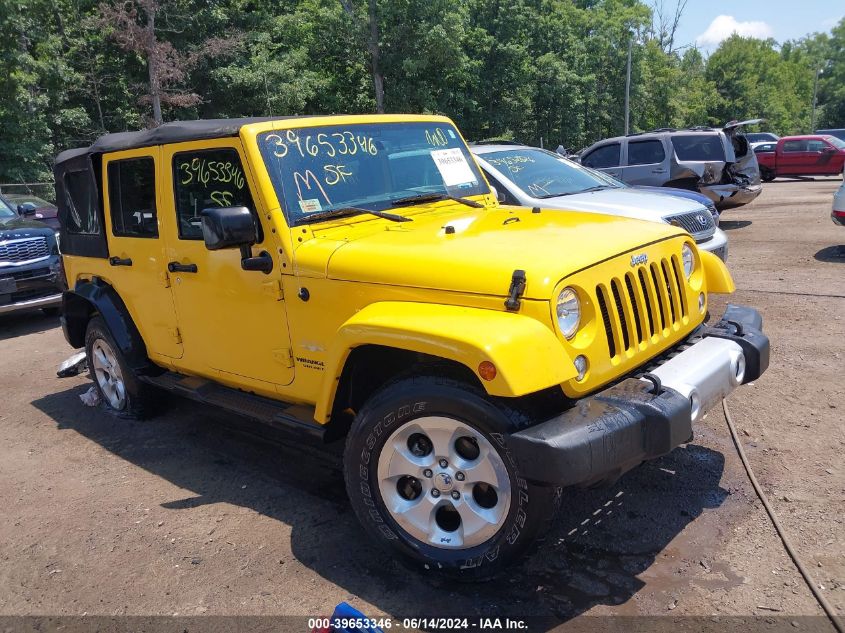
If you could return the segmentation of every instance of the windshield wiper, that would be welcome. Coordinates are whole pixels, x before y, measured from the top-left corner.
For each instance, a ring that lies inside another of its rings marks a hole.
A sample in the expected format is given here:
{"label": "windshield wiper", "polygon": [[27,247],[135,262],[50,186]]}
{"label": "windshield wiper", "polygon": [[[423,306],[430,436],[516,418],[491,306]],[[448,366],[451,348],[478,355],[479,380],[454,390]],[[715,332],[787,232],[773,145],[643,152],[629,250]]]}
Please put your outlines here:
{"label": "windshield wiper", "polygon": [[587,188],[582,190],[563,193],[555,193],[542,196],[534,196],[540,199],[547,199],[549,198],[566,196],[589,192],[597,191],[606,189],[611,187],[608,185],[600,185]]}
{"label": "windshield wiper", "polygon": [[407,222],[413,219],[389,212],[373,210],[357,207],[343,207],[309,214],[296,223],[297,226],[302,224],[329,219],[355,215],[368,214],[395,222]]}
{"label": "windshield wiper", "polygon": [[447,194],[437,193],[426,193],[402,198],[391,201],[392,206],[402,206],[413,205],[426,202],[445,200],[449,200],[457,202],[473,208],[483,208],[484,205],[473,200]]}

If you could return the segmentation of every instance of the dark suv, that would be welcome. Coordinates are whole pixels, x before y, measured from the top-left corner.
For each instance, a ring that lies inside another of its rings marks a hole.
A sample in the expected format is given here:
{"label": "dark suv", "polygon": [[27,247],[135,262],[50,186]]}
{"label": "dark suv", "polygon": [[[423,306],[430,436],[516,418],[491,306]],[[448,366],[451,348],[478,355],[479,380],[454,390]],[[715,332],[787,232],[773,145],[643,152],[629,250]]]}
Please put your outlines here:
{"label": "dark suv", "polygon": [[743,125],[757,123],[761,120],[728,123],[722,128],[699,127],[683,129],[663,129],[602,140],[583,150],[579,156],[582,164],[605,172],[630,185],[666,186],[698,191],[712,200],[719,209],[739,206],[753,201],[762,190],[759,166],[748,141],[741,130]]}
{"label": "dark suv", "polygon": [[6,204],[0,200],[0,314],[29,309],[42,308],[46,313],[58,312],[62,295],[62,278],[57,240],[54,231],[42,222],[23,218]]}

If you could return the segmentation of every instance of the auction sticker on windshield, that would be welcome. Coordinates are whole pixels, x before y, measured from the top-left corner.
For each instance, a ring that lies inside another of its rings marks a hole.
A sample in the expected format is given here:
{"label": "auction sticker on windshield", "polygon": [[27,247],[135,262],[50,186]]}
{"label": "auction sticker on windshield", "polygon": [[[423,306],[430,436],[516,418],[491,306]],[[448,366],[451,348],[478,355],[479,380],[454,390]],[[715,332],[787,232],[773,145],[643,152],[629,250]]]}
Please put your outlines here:
{"label": "auction sticker on windshield", "polygon": [[321,203],[319,199],[313,198],[315,199],[299,200],[299,206],[303,213],[311,213],[321,211],[322,207]]}
{"label": "auction sticker on windshield", "polygon": [[448,187],[477,182],[469,165],[460,148],[448,148],[450,149],[435,150],[431,151],[430,154],[436,165],[445,185]]}

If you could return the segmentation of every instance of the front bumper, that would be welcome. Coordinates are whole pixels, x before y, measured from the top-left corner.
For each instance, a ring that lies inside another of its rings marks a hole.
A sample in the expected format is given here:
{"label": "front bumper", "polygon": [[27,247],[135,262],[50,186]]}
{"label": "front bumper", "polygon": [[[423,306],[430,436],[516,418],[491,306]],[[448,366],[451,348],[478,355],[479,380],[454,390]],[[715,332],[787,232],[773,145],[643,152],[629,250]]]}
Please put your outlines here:
{"label": "front bumper", "polygon": [[717,227],[712,237],[704,241],[697,243],[698,248],[712,253],[718,257],[724,262],[727,262],[728,252],[728,241],[727,236],[723,230]]}
{"label": "front bumper", "polygon": [[58,257],[54,255],[44,260],[21,266],[0,266],[0,314],[8,313],[31,309],[56,307],[61,305],[62,290],[59,282],[58,263]]}
{"label": "front bumper", "polygon": [[762,319],[755,309],[730,304],[722,319],[713,326],[703,326],[680,347],[671,351],[671,356],[643,369],[645,373],[637,378],[629,378],[598,393],[580,400],[572,408],[549,420],[509,435],[508,443],[518,460],[525,477],[533,481],[555,485],[588,485],[615,478],[644,461],[665,454],[692,438],[692,424],[739,385],[756,379],[767,369],[769,360],[769,340],[762,332]]}

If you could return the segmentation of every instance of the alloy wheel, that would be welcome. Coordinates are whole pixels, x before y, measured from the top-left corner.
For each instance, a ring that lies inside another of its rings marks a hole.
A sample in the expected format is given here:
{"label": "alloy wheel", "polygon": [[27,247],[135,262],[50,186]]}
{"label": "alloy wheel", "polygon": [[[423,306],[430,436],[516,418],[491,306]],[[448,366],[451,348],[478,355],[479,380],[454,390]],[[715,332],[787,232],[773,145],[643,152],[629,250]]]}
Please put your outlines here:
{"label": "alloy wheel", "polygon": [[390,516],[411,536],[429,545],[446,549],[465,549],[481,544],[496,534],[506,519],[511,505],[511,484],[507,469],[499,453],[483,435],[469,425],[452,418],[430,416],[416,419],[396,430],[387,440],[379,456],[377,474],[380,493]]}

